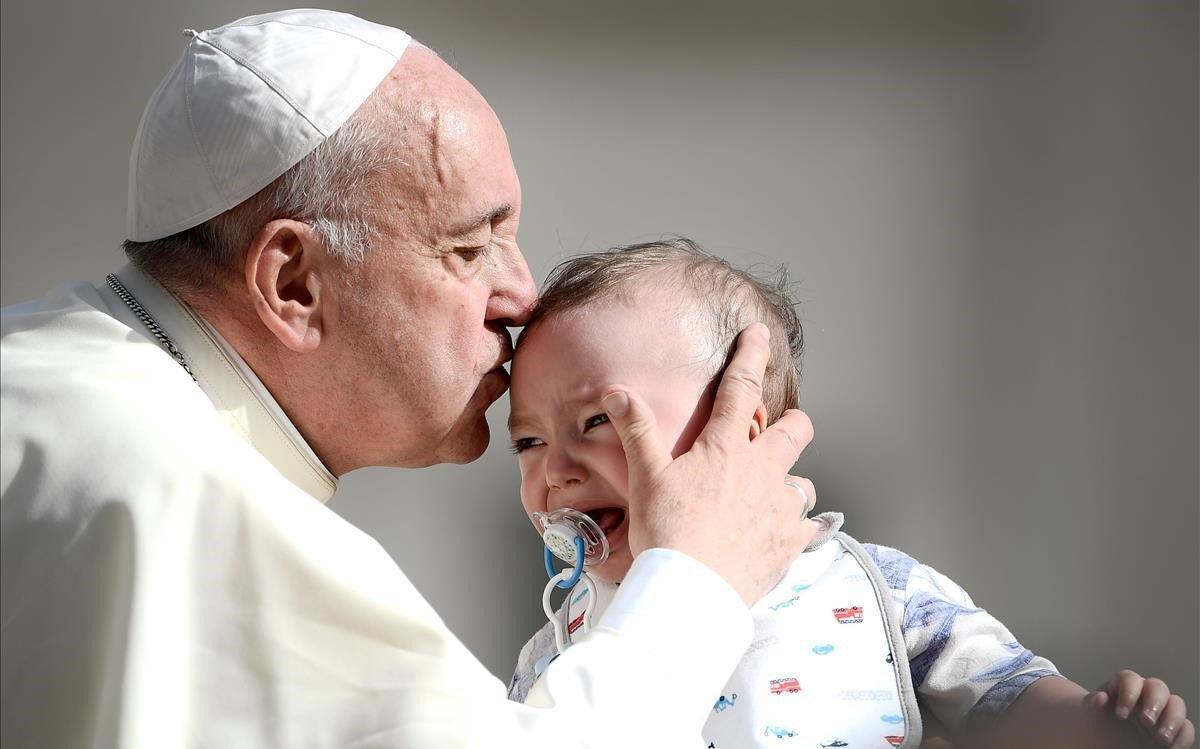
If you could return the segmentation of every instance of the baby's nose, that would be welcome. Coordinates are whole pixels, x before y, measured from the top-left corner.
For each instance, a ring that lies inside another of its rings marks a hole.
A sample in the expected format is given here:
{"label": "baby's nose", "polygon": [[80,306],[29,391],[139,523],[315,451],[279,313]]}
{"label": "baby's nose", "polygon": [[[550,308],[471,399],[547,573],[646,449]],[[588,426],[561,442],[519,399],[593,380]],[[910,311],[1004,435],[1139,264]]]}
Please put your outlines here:
{"label": "baby's nose", "polygon": [[553,490],[561,490],[575,484],[583,483],[588,477],[587,469],[579,462],[560,450],[549,458],[547,465],[546,478],[548,487]]}
{"label": "baby's nose", "polygon": [[586,478],[586,474],[580,475],[569,475],[562,473],[557,473],[552,475],[548,473],[547,480],[549,488],[553,490],[562,490],[577,484],[582,484]]}

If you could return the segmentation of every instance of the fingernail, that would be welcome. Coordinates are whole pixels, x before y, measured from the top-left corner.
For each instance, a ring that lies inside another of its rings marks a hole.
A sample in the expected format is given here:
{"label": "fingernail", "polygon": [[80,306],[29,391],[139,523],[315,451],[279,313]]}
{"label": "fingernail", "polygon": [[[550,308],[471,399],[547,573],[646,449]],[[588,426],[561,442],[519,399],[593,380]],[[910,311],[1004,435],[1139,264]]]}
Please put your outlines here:
{"label": "fingernail", "polygon": [[1155,708],[1147,708],[1142,714],[1142,719],[1146,725],[1151,725],[1155,722],[1156,714],[1157,714]]}
{"label": "fingernail", "polygon": [[1123,707],[1118,707],[1116,710],[1116,714],[1119,718],[1123,720],[1128,718],[1130,714],[1130,709]]}
{"label": "fingernail", "polygon": [[629,411],[629,401],[627,393],[621,391],[617,391],[607,395],[602,398],[602,404],[609,416],[622,417]]}
{"label": "fingernail", "polygon": [[1168,727],[1161,728],[1158,732],[1161,739],[1165,741],[1169,741],[1173,738],[1174,732],[1174,726],[1166,726]]}

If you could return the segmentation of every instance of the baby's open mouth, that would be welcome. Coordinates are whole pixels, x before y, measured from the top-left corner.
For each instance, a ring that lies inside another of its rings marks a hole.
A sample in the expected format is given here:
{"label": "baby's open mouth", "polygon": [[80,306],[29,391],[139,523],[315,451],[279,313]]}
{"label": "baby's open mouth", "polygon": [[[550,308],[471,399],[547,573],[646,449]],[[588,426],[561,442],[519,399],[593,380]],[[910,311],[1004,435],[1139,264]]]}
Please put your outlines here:
{"label": "baby's open mouth", "polygon": [[602,507],[585,511],[585,514],[589,516],[600,528],[604,532],[606,536],[611,534],[619,528],[625,520],[627,513],[624,508],[616,507]]}

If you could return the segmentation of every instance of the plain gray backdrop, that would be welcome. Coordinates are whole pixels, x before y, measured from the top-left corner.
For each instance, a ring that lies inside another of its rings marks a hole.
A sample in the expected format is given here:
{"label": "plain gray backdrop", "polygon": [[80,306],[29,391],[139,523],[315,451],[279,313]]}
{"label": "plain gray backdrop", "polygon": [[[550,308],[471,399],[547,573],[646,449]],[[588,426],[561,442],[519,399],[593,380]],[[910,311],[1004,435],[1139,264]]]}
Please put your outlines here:
{"label": "plain gray backdrop", "polygon": [[[1124,666],[1164,677],[1197,710],[1200,505],[1198,422],[1198,16],[1195,2],[642,3],[511,0],[507,2],[335,2],[331,7],[405,29],[436,48],[482,90],[506,126],[524,189],[523,249],[538,280],[566,255],[677,232],[741,264],[789,265],[807,339],[801,399],[818,432],[797,469],[818,484],[820,509],[840,509],[858,538],[901,548],[957,580],[1026,644],[1089,688]],[[2,25],[3,304],[31,299],[61,281],[101,278],[120,264],[128,152],[144,103],[184,46],[182,27],[204,29],[285,4],[156,0],[4,2]],[[371,469],[347,475],[330,507],[378,538],[459,635],[497,675],[507,680],[518,647],[540,622],[541,546],[519,507],[517,467],[507,448],[504,400],[491,411],[494,439],[488,453],[472,466],[410,471]]]}

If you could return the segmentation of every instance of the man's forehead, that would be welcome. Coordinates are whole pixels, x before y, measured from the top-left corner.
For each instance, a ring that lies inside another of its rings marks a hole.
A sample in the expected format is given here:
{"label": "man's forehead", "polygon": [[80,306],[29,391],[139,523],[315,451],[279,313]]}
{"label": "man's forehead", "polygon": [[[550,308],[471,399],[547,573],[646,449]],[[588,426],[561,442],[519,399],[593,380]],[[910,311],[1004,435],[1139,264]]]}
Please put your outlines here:
{"label": "man's forehead", "polygon": [[462,168],[455,160],[471,157],[476,152],[494,147],[497,136],[503,139],[503,131],[493,111],[478,91],[464,78],[427,49],[422,48],[401,60],[385,84],[377,93],[382,101],[386,125],[395,132],[400,147],[413,162],[410,166],[426,169],[445,178],[451,169]]}
{"label": "man's forehead", "polygon": [[511,216],[519,209],[520,187],[502,132],[490,111],[459,112],[448,115],[443,108],[442,116],[426,116],[416,130],[402,134],[402,173],[398,175],[408,205],[423,205],[440,232],[450,236],[466,236]]}

